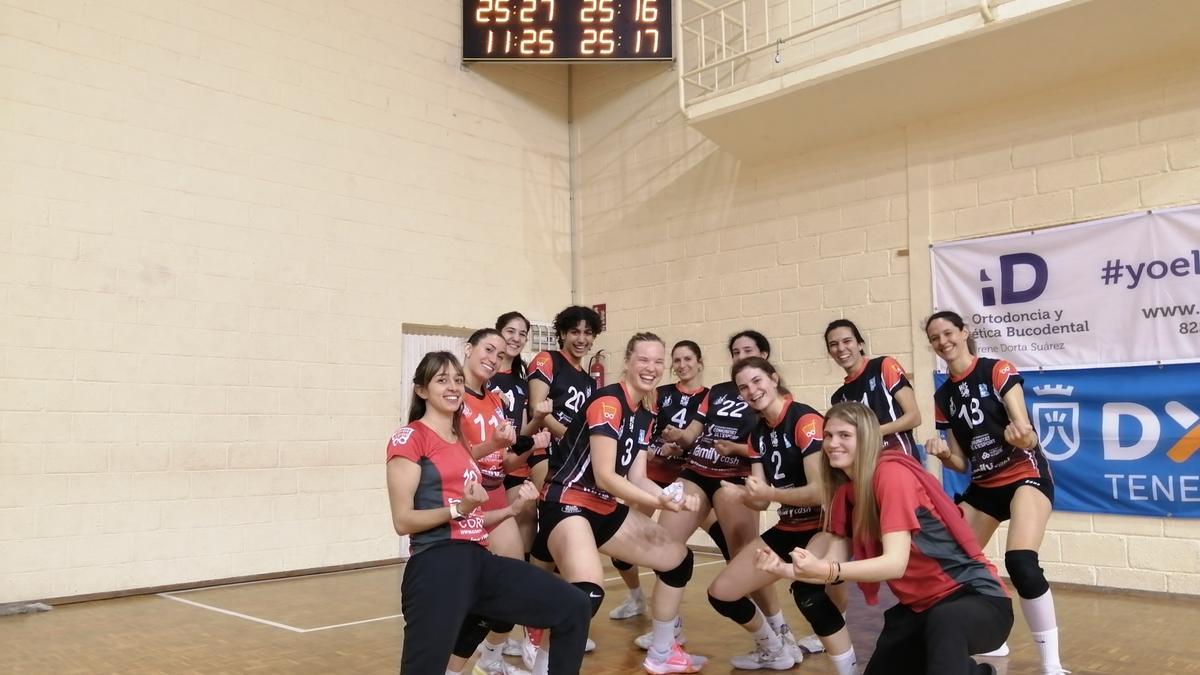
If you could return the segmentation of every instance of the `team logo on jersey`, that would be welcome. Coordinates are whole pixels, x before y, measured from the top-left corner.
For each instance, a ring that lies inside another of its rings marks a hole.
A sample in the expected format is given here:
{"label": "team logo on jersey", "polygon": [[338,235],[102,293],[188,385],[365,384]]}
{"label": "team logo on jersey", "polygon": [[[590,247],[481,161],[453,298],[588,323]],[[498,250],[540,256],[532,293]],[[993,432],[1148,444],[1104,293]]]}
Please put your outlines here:
{"label": "team logo on jersey", "polygon": [[672,396],[668,395],[664,400],[663,405],[664,407],[669,406],[671,405],[672,401]]}
{"label": "team logo on jersey", "polygon": [[414,430],[410,427],[405,427],[398,430],[393,436],[390,443],[395,446],[406,444]]}
{"label": "team logo on jersey", "polygon": [[[690,399],[690,395],[681,395],[680,400],[680,405],[684,406],[688,405]],[[669,398],[667,403],[669,406]]]}
{"label": "team logo on jersey", "polygon": [[561,512],[565,514],[577,514],[581,512],[580,507],[573,505],[563,505],[561,508]]}
{"label": "team logo on jersey", "polygon": [[602,403],[602,411],[603,417],[607,420],[614,420],[619,412],[615,406],[612,406],[607,403]]}
{"label": "team logo on jersey", "polygon": [[723,394],[712,401],[712,405],[715,406],[720,404],[726,401],[728,397]]}
{"label": "team logo on jersey", "polygon": [[802,426],[802,431],[809,439],[813,439],[817,436],[817,432],[816,425],[815,421],[810,420]]}
{"label": "team logo on jersey", "polygon": [[640,430],[638,433],[638,445],[645,445],[647,441],[646,438],[646,430]]}
{"label": "team logo on jersey", "polygon": [[869,379],[868,383],[870,391],[874,391],[877,385],[877,381],[875,377]]}
{"label": "team logo on jersey", "polygon": [[989,388],[988,384],[984,383],[980,383],[978,386],[980,395],[981,397],[986,398],[989,394]]}
{"label": "team logo on jersey", "polygon": [[960,395],[965,397],[970,395],[970,390],[969,383],[964,382],[959,385],[959,389]]}
{"label": "team logo on jersey", "polygon": [[505,414],[503,408],[497,407],[494,412],[495,419],[500,420],[505,419]]}

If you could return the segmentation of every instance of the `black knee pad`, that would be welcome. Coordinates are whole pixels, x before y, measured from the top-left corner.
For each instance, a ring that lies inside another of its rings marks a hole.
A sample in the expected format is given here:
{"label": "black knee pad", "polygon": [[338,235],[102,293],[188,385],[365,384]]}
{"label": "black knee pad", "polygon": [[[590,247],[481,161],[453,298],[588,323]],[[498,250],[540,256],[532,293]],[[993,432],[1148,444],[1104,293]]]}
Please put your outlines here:
{"label": "black knee pad", "polygon": [[731,557],[728,544],[722,529],[719,523],[714,523],[707,531],[710,537],[718,548],[724,558],[727,562],[731,560]]}
{"label": "black knee pad", "polygon": [[684,588],[692,577],[694,565],[694,553],[688,548],[684,559],[673,569],[663,572],[656,572],[656,574],[666,585],[676,588]]}
{"label": "black knee pad", "polygon": [[727,601],[718,599],[709,594],[708,599],[711,606],[721,615],[728,618],[741,625],[748,623],[754,617],[756,610],[754,603],[748,598],[744,596],[735,601]]}
{"label": "black knee pad", "polygon": [[845,626],[845,620],[839,609],[826,593],[824,586],[799,582],[792,582],[791,591],[798,608],[818,636],[825,637],[836,633]]}
{"label": "black knee pad", "polygon": [[593,618],[600,608],[606,593],[603,588],[591,582],[575,582],[571,584],[580,590],[589,600],[591,607],[591,615]]}
{"label": "black knee pad", "polygon": [[611,561],[615,569],[619,571],[627,571],[632,569],[635,567],[632,564],[615,558],[611,558]]}
{"label": "black knee pad", "polygon": [[464,658],[470,658],[489,632],[490,627],[488,622],[480,616],[469,615],[461,626],[452,651],[454,655]]}
{"label": "black knee pad", "polygon": [[1049,589],[1049,585],[1039,564],[1037,551],[1028,550],[1010,550],[1005,553],[1005,565],[1015,588],[1022,598],[1031,599],[1044,595]]}

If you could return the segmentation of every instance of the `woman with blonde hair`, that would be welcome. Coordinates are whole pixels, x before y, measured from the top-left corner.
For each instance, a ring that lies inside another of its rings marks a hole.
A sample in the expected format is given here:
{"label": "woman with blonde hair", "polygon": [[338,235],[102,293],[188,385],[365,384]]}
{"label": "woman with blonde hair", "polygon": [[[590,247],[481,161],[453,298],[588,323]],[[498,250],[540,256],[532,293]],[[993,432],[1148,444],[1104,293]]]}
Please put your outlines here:
{"label": "woman with blonde hair", "polygon": [[869,604],[878,603],[878,582],[886,582],[900,602],[884,613],[884,626],[864,675],[982,675],[996,672],[989,664],[977,664],[969,655],[995,649],[1003,642],[1013,622],[1011,599],[994,566],[987,560],[956,505],[944,494],[939,483],[907,454],[883,451],[877,415],[861,403],[847,402],[834,405],[826,414],[820,471],[827,510],[826,526],[833,535],[850,541],[854,560],[847,562],[801,548],[791,551],[789,565],[768,549],[759,550],[758,568],[809,583],[858,582]]}

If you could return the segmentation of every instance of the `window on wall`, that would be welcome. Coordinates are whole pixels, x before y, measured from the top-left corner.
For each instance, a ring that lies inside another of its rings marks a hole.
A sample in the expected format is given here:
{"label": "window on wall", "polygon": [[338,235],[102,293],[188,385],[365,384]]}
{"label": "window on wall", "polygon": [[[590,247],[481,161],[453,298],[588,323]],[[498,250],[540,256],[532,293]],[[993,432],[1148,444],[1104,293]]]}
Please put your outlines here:
{"label": "window on wall", "polygon": [[[456,355],[460,362],[463,360],[464,344],[471,331],[467,329],[451,327],[404,324],[402,328],[401,358],[402,366],[402,379],[400,420],[407,422],[408,409],[412,392],[411,382],[420,361],[425,354],[431,351],[448,351]],[[409,536],[400,536],[398,556],[403,559],[408,559],[410,552]]]}

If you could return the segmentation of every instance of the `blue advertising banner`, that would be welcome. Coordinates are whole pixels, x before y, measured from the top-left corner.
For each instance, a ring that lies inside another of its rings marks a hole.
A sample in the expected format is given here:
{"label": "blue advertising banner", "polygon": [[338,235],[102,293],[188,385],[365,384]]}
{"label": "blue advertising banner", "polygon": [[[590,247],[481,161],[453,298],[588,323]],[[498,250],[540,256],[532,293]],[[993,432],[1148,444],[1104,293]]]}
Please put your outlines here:
{"label": "blue advertising banner", "polygon": [[[1200,364],[1169,365],[1095,369],[1022,372],[1028,410],[1055,478],[1055,510],[1150,516],[1200,517]],[[944,489],[952,495],[966,488],[967,475],[944,470]],[[939,386],[948,376],[937,372],[934,383]]]}

